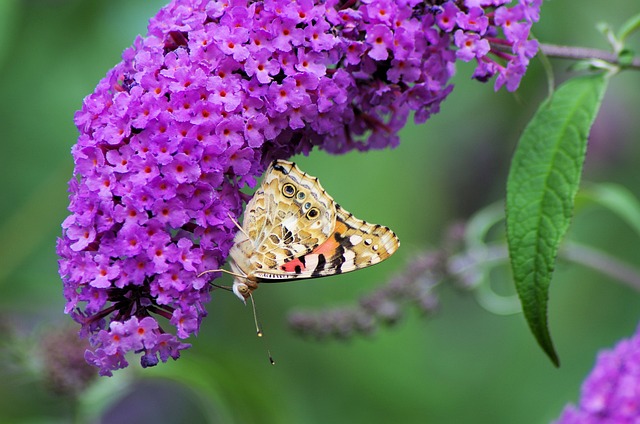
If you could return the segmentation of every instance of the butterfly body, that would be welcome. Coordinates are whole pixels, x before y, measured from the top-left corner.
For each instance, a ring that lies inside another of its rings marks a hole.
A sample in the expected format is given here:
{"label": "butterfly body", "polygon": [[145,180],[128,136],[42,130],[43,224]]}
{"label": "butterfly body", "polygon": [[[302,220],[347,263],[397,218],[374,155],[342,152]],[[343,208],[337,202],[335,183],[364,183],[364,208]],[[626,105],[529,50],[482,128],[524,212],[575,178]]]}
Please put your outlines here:
{"label": "butterfly body", "polygon": [[262,184],[246,206],[242,227],[236,235],[230,253],[230,263],[234,276],[233,291],[243,301],[262,283],[276,282],[321,277],[347,272],[373,265],[387,258],[399,248],[399,240],[389,228],[358,219],[338,205],[319,184],[318,179],[303,172],[292,162],[277,160],[272,163],[266,172]]}

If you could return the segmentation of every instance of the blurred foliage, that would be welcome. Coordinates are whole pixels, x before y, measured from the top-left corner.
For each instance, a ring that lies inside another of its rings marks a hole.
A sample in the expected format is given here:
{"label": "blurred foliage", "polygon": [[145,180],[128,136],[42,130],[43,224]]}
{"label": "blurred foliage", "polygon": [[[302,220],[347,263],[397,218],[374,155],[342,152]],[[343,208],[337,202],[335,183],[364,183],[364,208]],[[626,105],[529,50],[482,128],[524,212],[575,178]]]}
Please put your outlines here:
{"label": "blurred foliage", "polygon": [[[0,422],[68,423],[75,415],[82,422],[151,422],[323,423],[330,422],[372,423],[547,422],[557,416],[565,402],[577,399],[580,383],[592,365],[597,351],[632,333],[637,325],[640,300],[635,291],[593,271],[559,262],[550,292],[550,326],[564,366],[556,370],[539,350],[521,315],[497,316],[482,309],[471,295],[446,287],[440,290],[441,311],[429,320],[411,313],[393,329],[381,331],[366,339],[321,343],[297,338],[285,325],[287,310],[330,307],[348,303],[386,281],[418,251],[437,245],[446,227],[503,197],[509,161],[519,134],[547,91],[541,63],[534,61],[518,93],[494,92],[492,86],[470,81],[471,66],[459,66],[455,89],[440,113],[423,126],[410,125],[401,133],[402,143],[396,150],[334,156],[315,151],[308,157],[295,158],[303,170],[319,177],[326,191],[357,216],[392,227],[404,243],[396,256],[375,268],[335,278],[263,287],[255,295],[267,342],[255,338],[250,310],[227,293],[215,291],[200,333],[180,360],[142,371],[136,363],[112,378],[102,378],[77,400],[52,394],[41,380],[41,363],[24,356],[46,355],[38,343],[43,333],[71,322],[65,315],[53,244],[67,211],[66,182],[73,172],[69,150],[77,137],[72,119],[81,102],[139,32],[144,35],[147,21],[164,2],[157,0],[4,0],[0,5],[0,121],[4,150],[0,158],[0,234],[0,287],[2,347],[13,354],[0,360]],[[590,139],[584,181],[618,182],[640,197],[638,169],[640,122],[632,111],[640,110],[638,73],[627,72],[613,79]],[[607,48],[595,29],[596,19],[617,26],[634,11],[628,2],[545,2],[541,21],[533,30],[542,41]],[[600,207],[583,208],[571,223],[570,238],[600,247],[640,267],[638,239],[625,223]],[[570,61],[552,60],[558,81],[564,80]],[[267,344],[278,364],[268,365]],[[506,272],[494,274],[496,279],[510,278]]]}

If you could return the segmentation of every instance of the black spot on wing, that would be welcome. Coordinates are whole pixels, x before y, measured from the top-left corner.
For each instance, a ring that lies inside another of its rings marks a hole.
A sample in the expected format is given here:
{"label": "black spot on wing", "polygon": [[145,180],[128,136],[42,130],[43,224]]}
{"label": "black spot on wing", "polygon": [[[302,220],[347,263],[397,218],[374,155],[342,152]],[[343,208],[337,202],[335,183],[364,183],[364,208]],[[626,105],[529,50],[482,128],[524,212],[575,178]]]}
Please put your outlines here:
{"label": "black spot on wing", "polygon": [[345,262],[344,253],[344,249],[341,245],[337,251],[337,253],[333,259],[332,260],[329,267],[330,268],[334,270],[335,274],[340,274],[342,271],[341,267],[344,262]]}
{"label": "black spot on wing", "polygon": [[282,240],[283,240],[285,244],[289,244],[293,243],[293,235],[292,231],[285,226],[283,226],[283,235]]}
{"label": "black spot on wing", "polygon": [[346,247],[347,248],[351,248],[354,246],[351,242],[349,237],[344,237],[340,234],[336,232],[335,234],[334,232],[334,238],[339,245],[341,249],[341,252],[344,253]]}
{"label": "black spot on wing", "polygon": [[[273,169],[277,171],[284,173],[282,174],[288,175],[289,174],[289,170],[276,161],[274,161],[273,165]],[[294,164],[293,164],[294,166],[296,165]]]}
{"label": "black spot on wing", "polygon": [[332,257],[328,267],[333,270],[335,274],[340,274],[342,271],[341,266],[345,261],[344,252],[345,254],[345,247],[349,248],[353,246],[347,237],[342,237],[339,233],[335,233],[334,237],[338,245],[335,252]]}
{"label": "black spot on wing", "polygon": [[316,266],[312,273],[312,277],[317,277],[321,275],[321,270],[322,272],[325,268],[326,262],[326,258],[324,254],[319,254],[318,257],[318,261]]}

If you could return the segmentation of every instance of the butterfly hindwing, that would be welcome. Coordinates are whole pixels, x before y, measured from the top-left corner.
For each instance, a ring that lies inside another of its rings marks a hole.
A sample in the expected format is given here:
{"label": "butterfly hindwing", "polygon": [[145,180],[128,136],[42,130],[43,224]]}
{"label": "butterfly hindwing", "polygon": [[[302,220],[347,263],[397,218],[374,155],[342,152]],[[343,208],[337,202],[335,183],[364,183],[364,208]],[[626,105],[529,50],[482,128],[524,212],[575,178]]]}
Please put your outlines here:
{"label": "butterfly hindwing", "polygon": [[336,204],[336,223],[333,233],[326,241],[311,252],[287,262],[281,266],[281,270],[292,278],[302,279],[326,276],[348,272],[370,266],[383,261],[396,251],[399,246],[398,238],[389,228],[358,219]]}

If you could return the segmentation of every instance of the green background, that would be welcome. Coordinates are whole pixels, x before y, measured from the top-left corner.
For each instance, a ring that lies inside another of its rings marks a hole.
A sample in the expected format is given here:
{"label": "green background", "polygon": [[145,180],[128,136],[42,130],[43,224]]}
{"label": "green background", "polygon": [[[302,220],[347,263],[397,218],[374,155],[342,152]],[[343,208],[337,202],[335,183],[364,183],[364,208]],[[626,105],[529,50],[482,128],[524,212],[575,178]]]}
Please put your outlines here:
{"label": "green background", "polygon": [[[577,400],[581,382],[593,364],[598,351],[635,332],[640,306],[636,291],[598,273],[560,261],[550,291],[550,326],[563,366],[556,370],[537,346],[521,315],[497,316],[483,309],[471,294],[444,283],[437,291],[441,304],[437,314],[427,318],[412,310],[393,328],[384,328],[367,338],[321,343],[296,337],[286,326],[287,311],[324,308],[353,304],[359,296],[383,284],[423,250],[437,247],[450,224],[469,218],[474,211],[503,198],[509,161],[517,138],[548,89],[540,61],[535,60],[516,95],[469,80],[473,66],[459,65],[453,93],[442,105],[442,111],[422,126],[408,125],[401,133],[401,145],[393,150],[332,156],[318,151],[295,159],[303,170],[319,178],[330,195],[358,217],[392,227],[402,241],[402,248],[389,260],[374,268],[334,278],[262,287],[255,296],[267,343],[255,337],[251,311],[227,293],[215,291],[199,335],[188,341],[194,345],[178,360],[142,371],[135,356],[129,368],[101,380],[82,395],[79,405],[50,393],[41,381],[37,343],[44,333],[71,322],[62,312],[64,305],[54,246],[67,206],[66,182],[73,172],[70,149],[78,135],[72,120],[74,112],[137,34],[145,34],[146,22],[164,3],[156,0],[1,0],[0,5],[0,123],[0,328],[4,353],[0,359],[0,422],[48,423],[77,421],[131,423],[135,422],[314,423],[340,422],[359,423],[546,423],[558,416],[565,402]],[[627,72],[613,79],[591,137],[583,181],[621,183],[640,197],[638,172],[640,89],[638,72]],[[607,48],[593,26],[602,20],[615,26],[639,11],[623,0],[607,3],[575,0],[544,3],[541,22],[533,29],[542,42]],[[571,225],[570,238],[597,246],[640,267],[639,237],[614,216],[596,206],[580,211]],[[566,79],[570,61],[551,60],[558,80]],[[278,364],[267,363],[267,344]],[[494,278],[509,279],[507,267]]]}

